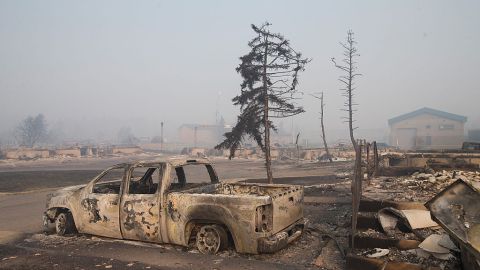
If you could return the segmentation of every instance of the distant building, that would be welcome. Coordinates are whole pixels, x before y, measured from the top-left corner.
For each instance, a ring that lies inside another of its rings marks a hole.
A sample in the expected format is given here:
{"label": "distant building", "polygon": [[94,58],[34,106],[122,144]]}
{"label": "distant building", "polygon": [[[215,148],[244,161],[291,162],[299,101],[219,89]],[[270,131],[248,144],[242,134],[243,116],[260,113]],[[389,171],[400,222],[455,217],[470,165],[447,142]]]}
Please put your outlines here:
{"label": "distant building", "polygon": [[228,131],[228,127],[222,124],[216,125],[185,124],[183,124],[178,131],[178,138],[179,142],[189,146],[198,147],[211,147],[216,145],[222,141],[223,134]]}
{"label": "distant building", "polygon": [[468,140],[471,141],[480,142],[480,129],[473,129],[468,131]]}
{"label": "distant building", "polygon": [[423,108],[418,110],[398,116],[388,120],[390,128],[390,142],[391,146],[396,146],[404,150],[427,150],[456,149],[460,149],[464,140],[465,133],[464,129],[464,125],[467,120],[467,117],[459,115],[428,108]]}
{"label": "distant building", "polygon": [[81,148],[79,147],[70,147],[72,148],[68,148],[56,149],[51,151],[51,156],[61,156],[76,157],[80,157],[81,155]]}
{"label": "distant building", "polygon": [[81,156],[90,157],[94,157],[98,156],[98,149],[97,147],[89,146],[84,146],[80,147],[80,152]]}
{"label": "distant building", "polygon": [[46,158],[50,157],[50,153],[48,149],[44,149],[24,148],[19,148],[17,149],[8,149],[4,151],[4,155],[6,159],[29,159],[42,158]]}
{"label": "distant building", "polygon": [[114,146],[111,148],[112,154],[124,154],[128,155],[133,154],[138,154],[143,153],[143,150],[138,146]]}

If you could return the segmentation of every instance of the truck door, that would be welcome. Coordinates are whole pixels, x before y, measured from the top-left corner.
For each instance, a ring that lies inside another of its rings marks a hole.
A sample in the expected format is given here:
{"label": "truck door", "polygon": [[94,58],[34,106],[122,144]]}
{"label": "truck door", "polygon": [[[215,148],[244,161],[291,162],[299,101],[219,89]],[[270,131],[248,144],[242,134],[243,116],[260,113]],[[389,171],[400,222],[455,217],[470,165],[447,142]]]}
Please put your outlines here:
{"label": "truck door", "polygon": [[120,193],[126,169],[126,166],[120,165],[109,169],[103,172],[86,187],[81,197],[79,210],[81,214],[77,216],[76,222],[80,232],[115,238],[121,238],[119,222],[119,213]]}
{"label": "truck door", "polygon": [[163,169],[162,165],[150,166],[141,164],[130,169],[127,175],[126,187],[121,201],[120,212],[120,220],[122,235],[124,239],[128,239],[155,242],[160,242],[160,229],[159,225],[160,203],[159,195],[161,179],[163,175]]}

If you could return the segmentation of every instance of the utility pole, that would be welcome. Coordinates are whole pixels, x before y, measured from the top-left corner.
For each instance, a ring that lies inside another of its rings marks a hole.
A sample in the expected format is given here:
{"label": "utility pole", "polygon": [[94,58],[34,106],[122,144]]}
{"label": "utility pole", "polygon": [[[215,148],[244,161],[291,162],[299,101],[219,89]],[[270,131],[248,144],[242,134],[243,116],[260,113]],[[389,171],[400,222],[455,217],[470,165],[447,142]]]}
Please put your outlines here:
{"label": "utility pole", "polygon": [[162,120],[161,125],[161,138],[160,145],[160,149],[161,153],[163,151],[164,135],[164,123]]}
{"label": "utility pole", "polygon": [[215,119],[215,125],[217,125],[218,126],[220,122],[219,111],[219,105],[220,97],[222,93],[220,90],[217,94],[216,104]]}
{"label": "utility pole", "polygon": [[198,126],[195,126],[194,129],[194,146],[196,149],[197,145],[197,132]]}
{"label": "utility pole", "polygon": [[301,161],[300,160],[300,155],[298,142],[300,134],[299,132],[296,137],[295,146],[296,144],[297,156],[297,162]]}

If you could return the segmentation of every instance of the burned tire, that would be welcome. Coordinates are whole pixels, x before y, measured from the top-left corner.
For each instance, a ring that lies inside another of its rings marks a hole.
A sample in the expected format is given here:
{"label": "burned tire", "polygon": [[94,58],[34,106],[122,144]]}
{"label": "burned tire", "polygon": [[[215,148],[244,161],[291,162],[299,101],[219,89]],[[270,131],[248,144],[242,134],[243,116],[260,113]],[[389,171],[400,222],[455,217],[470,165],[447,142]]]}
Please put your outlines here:
{"label": "burned tire", "polygon": [[68,234],[74,233],[76,230],[72,214],[69,212],[61,212],[63,213],[59,213],[55,219],[55,226],[56,234],[62,236]]}
{"label": "burned tire", "polygon": [[206,254],[216,254],[220,250],[225,249],[228,245],[228,238],[227,234],[225,230],[222,226],[216,225],[203,225],[197,233],[196,238],[196,244],[197,248],[201,253]]}

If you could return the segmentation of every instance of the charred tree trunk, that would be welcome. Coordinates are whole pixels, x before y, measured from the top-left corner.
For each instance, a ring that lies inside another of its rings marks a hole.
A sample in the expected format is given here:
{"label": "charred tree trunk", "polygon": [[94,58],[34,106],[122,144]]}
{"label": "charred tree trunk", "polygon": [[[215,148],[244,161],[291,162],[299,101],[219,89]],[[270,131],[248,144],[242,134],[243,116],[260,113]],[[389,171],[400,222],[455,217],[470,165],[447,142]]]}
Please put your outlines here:
{"label": "charred tree trunk", "polygon": [[351,141],[353,146],[356,152],[358,150],[358,146],[356,141],[354,137],[353,116],[353,106],[352,85],[352,61],[351,63],[352,57],[352,53],[350,50],[349,72],[348,91],[347,89],[348,97],[348,106],[349,120],[348,118],[349,126],[349,132]]}
{"label": "charred tree trunk", "polygon": [[326,139],[325,133],[324,120],[324,96],[322,91],[320,101],[321,99],[321,118],[320,116],[321,121],[322,137],[325,150],[328,158],[330,162],[333,162],[332,158],[330,154]]}
{"label": "charred tree trunk", "polygon": [[321,101],[320,114],[321,126],[322,138],[326,154],[330,162],[333,162],[326,140],[324,122],[324,105],[325,107],[324,100],[324,93],[322,92],[320,92],[320,97],[317,96],[313,94],[309,94],[315,98],[319,99]]}
{"label": "charred tree trunk", "polygon": [[337,64],[334,57],[332,60],[336,67],[343,71],[347,75],[340,75],[339,81],[344,84],[345,88],[340,89],[344,91],[344,95],[347,99],[345,106],[347,107],[346,111],[348,112],[347,123],[348,121],[350,139],[352,143],[354,149],[357,151],[358,146],[354,136],[353,113],[355,104],[353,100],[354,82],[355,77],[362,75],[357,72],[356,62],[354,58],[360,56],[357,52],[357,48],[355,46],[354,34],[352,31],[348,31],[347,36],[347,43],[340,43],[344,49],[344,54],[345,58],[342,60],[343,64]]}
{"label": "charred tree trunk", "polygon": [[358,145],[358,143],[354,144],[357,145],[356,150],[356,155],[354,173],[354,178],[351,184],[352,198],[352,219],[351,236],[352,234],[351,241],[351,248],[355,248],[354,241],[357,229],[357,224],[359,208],[361,198],[362,194],[362,182],[363,178],[362,167],[362,158],[361,141]]}
{"label": "charred tree trunk", "polygon": [[345,73],[338,78],[344,87],[340,89],[343,91],[346,98],[345,107],[348,114],[346,122],[348,122],[349,133],[351,142],[355,151],[355,155],[356,159],[354,171],[354,179],[352,182],[352,236],[351,246],[354,247],[354,241],[356,230],[358,210],[361,194],[361,190],[363,174],[362,169],[362,155],[361,157],[362,149],[362,143],[356,141],[354,135],[353,114],[354,108],[353,93],[355,89],[354,82],[355,77],[362,75],[357,72],[356,62],[354,58],[358,57],[357,49],[355,45],[354,34],[350,29],[347,33],[347,38],[346,43],[340,43],[344,50],[342,62],[337,63],[333,57],[332,61],[337,68]]}
{"label": "charred tree trunk", "polygon": [[268,90],[267,69],[268,61],[267,63],[268,57],[268,38],[265,38],[265,50],[263,66],[263,80],[264,102],[264,115],[265,137],[264,135],[265,141],[264,145],[265,149],[265,162],[266,166],[267,176],[268,183],[273,184],[273,177],[271,167],[270,137],[269,108]]}

